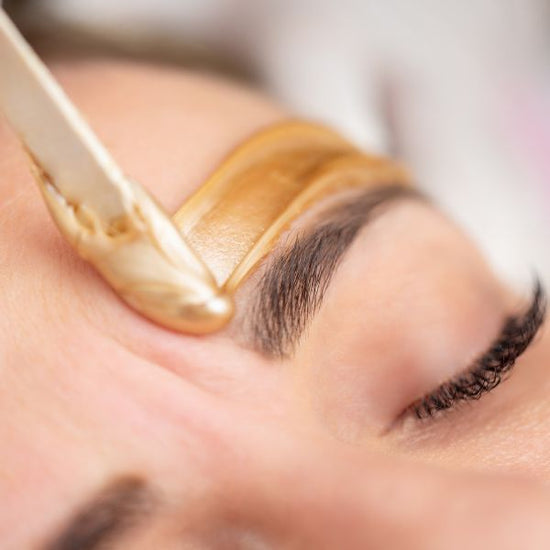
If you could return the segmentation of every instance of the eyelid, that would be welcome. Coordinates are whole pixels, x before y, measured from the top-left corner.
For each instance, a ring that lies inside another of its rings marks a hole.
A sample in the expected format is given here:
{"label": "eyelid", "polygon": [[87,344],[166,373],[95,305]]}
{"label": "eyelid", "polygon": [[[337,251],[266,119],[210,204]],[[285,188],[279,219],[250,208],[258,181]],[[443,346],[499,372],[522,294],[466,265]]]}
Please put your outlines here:
{"label": "eyelid", "polygon": [[516,361],[528,348],[544,323],[546,312],[546,295],[541,283],[537,280],[530,305],[524,313],[508,318],[504,324],[500,333],[488,350],[484,353],[465,371],[438,386],[435,390],[429,393],[407,407],[399,416],[398,421],[408,416],[413,416],[420,420],[434,419],[456,407],[461,402],[478,400],[484,395],[496,388],[510,372],[514,366]]}

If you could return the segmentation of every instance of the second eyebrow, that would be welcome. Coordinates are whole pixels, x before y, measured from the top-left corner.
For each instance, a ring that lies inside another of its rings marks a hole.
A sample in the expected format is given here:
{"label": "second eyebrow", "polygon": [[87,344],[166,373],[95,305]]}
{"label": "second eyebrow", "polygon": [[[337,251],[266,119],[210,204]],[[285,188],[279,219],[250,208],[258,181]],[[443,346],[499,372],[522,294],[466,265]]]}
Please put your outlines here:
{"label": "second eyebrow", "polygon": [[109,548],[115,539],[151,515],[155,499],[149,487],[142,478],[129,476],[114,480],[88,503],[76,514],[70,523],[44,550],[98,550],[107,544]]}
{"label": "second eyebrow", "polygon": [[291,354],[296,343],[309,321],[318,309],[331,279],[345,252],[351,245],[362,228],[372,219],[381,206],[404,199],[426,199],[421,193],[412,188],[396,185],[371,189],[348,201],[336,205],[326,215],[326,221],[302,235],[298,235],[290,247],[285,249],[274,256],[259,283],[257,295],[252,306],[247,328],[251,335],[254,347],[263,353],[275,357],[284,357]]}

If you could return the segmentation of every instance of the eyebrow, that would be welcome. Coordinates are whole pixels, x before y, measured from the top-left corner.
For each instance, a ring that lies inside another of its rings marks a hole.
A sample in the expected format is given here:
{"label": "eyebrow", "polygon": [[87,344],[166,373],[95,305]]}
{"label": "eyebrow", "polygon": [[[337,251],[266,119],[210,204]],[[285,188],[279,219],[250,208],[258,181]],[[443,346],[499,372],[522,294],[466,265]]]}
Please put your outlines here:
{"label": "eyebrow", "polygon": [[382,207],[407,199],[428,201],[423,194],[413,188],[396,185],[372,188],[336,204],[323,213],[323,221],[314,227],[295,236],[293,242],[274,253],[257,285],[257,292],[247,315],[246,332],[250,336],[253,348],[268,356],[282,358],[289,357],[314,314],[318,311],[331,280],[345,253],[353,243],[360,231],[382,211]]}
{"label": "eyebrow", "polygon": [[60,534],[56,535],[53,540],[44,546],[43,550],[98,550],[106,548],[106,544],[110,549],[112,543],[130,529],[141,523],[152,514],[154,499],[152,492],[143,479],[129,476],[113,480],[79,510]]}

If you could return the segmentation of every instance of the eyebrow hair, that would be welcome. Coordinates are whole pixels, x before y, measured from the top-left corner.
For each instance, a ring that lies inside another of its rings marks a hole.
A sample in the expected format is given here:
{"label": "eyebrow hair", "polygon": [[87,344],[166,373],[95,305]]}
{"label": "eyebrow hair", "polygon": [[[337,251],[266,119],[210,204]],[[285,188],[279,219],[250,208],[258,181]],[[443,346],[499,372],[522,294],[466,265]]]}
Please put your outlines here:
{"label": "eyebrow hair", "polygon": [[284,358],[290,356],[312,317],[318,311],[331,280],[344,255],[363,227],[382,211],[383,206],[406,199],[427,200],[425,196],[413,188],[396,184],[367,190],[357,196],[334,205],[323,214],[323,221],[312,228],[295,236],[293,242],[273,255],[257,285],[256,296],[250,308],[246,323],[247,333],[251,335],[252,345],[257,351],[272,357]]}
{"label": "eyebrow hair", "polygon": [[111,542],[150,515],[154,499],[151,491],[143,479],[137,477],[129,476],[117,479],[110,483],[79,510],[62,532],[56,536],[52,542],[45,545],[44,550],[99,550],[107,547],[111,548]]}

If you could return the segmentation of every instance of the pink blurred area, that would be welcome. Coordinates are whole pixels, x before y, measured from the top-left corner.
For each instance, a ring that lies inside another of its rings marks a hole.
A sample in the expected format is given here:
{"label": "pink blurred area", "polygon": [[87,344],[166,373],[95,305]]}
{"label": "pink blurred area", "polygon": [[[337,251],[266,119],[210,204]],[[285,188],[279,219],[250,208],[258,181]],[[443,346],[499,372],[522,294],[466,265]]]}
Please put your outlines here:
{"label": "pink blurred area", "polygon": [[518,94],[511,110],[513,115],[508,122],[508,135],[523,156],[526,163],[530,165],[535,173],[533,184],[540,186],[541,195],[544,200],[546,214],[550,219],[550,82]]}

